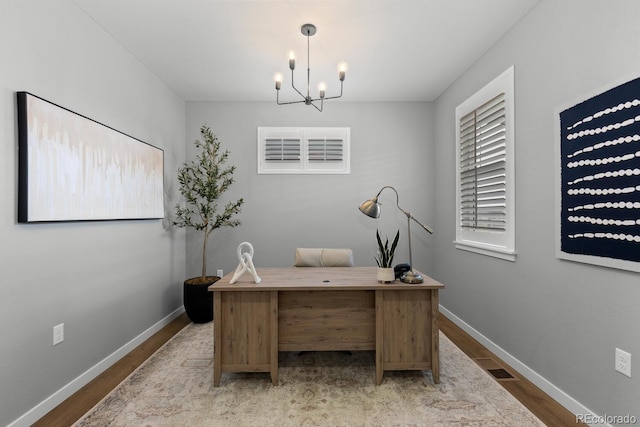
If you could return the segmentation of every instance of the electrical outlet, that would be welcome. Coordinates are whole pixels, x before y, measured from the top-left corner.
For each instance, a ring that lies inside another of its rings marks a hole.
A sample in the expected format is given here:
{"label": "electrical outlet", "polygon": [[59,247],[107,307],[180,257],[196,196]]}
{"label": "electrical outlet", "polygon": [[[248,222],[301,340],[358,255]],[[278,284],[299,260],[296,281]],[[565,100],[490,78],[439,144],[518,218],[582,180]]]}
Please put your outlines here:
{"label": "electrical outlet", "polygon": [[631,378],[631,354],[616,347],[615,352],[615,370]]}
{"label": "electrical outlet", "polygon": [[64,341],[64,323],[59,324],[53,327],[53,345],[56,345]]}
{"label": "electrical outlet", "polygon": [[217,276],[221,278],[223,277],[223,269],[218,269],[217,272]]}

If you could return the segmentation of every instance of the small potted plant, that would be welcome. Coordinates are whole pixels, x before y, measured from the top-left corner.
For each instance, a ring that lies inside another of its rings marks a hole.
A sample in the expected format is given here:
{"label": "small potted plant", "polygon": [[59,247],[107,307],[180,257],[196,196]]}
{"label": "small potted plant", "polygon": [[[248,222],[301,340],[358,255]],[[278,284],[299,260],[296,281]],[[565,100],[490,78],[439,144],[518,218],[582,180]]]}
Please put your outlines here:
{"label": "small potted plant", "polygon": [[195,144],[199,151],[195,159],[179,168],[177,174],[180,192],[185,199],[187,206],[176,205],[175,218],[172,222],[177,227],[186,227],[202,232],[203,241],[202,252],[202,268],[200,276],[188,279],[184,282],[183,288],[185,309],[189,318],[196,323],[205,323],[213,320],[213,295],[207,288],[221,278],[214,276],[207,276],[206,251],[210,235],[215,230],[222,227],[237,227],[241,222],[233,217],[239,213],[244,202],[242,198],[235,201],[230,201],[219,211],[218,200],[234,181],[233,174],[237,167],[225,165],[229,154],[228,150],[220,151],[221,142],[208,126],[202,126],[200,131],[202,136],[202,141],[196,139]]}
{"label": "small potted plant", "polygon": [[393,267],[393,260],[399,239],[399,230],[398,230],[392,243],[389,246],[389,239],[385,238],[384,244],[380,235],[379,230],[376,230],[376,235],[378,246],[378,252],[375,258],[378,266],[377,276],[377,280],[382,283],[392,283],[395,279],[395,275]]}

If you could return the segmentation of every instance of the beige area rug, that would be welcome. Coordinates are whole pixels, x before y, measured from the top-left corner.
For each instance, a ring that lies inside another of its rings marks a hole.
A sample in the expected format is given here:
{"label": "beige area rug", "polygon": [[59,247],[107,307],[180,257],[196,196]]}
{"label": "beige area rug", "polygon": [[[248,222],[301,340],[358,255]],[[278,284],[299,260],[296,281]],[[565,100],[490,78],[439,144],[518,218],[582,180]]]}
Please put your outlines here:
{"label": "beige area rug", "polygon": [[213,389],[212,348],[213,323],[188,325],[74,425],[79,426],[395,426],[543,426],[541,422],[445,336],[440,333],[441,383],[434,385],[429,371],[399,371],[385,372],[381,386],[374,385],[375,365],[374,352],[355,352],[351,355],[338,352],[280,353],[279,386],[273,386],[267,373],[223,373],[220,387]]}

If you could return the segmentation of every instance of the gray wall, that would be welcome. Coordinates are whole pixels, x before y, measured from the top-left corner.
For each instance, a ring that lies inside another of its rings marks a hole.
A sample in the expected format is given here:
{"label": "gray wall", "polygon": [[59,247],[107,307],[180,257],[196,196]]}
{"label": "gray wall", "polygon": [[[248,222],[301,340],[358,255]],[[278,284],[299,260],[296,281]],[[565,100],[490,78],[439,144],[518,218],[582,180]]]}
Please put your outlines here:
{"label": "gray wall", "polygon": [[[633,0],[583,0],[561,1],[544,0],[436,101],[435,174],[438,178],[435,201],[436,229],[433,272],[447,287],[442,294],[441,303],[463,321],[571,397],[598,414],[633,414],[639,417],[640,379],[636,368],[631,379],[614,371],[614,348],[619,347],[635,355],[640,354],[640,281],[637,273],[560,260],[555,257],[554,150],[554,108],[614,81],[637,74],[640,66],[640,2]],[[455,227],[455,155],[454,108],[511,65],[515,64],[516,130],[516,233],[517,261],[513,263],[454,249]]]}
{"label": "gray wall", "polygon": [[[46,224],[16,224],[17,166],[16,91],[28,91],[163,149],[167,171],[172,171],[178,163],[184,161],[185,104],[79,9],[71,0],[27,1],[2,1],[0,17],[0,196],[0,263],[2,295],[0,305],[0,425],[6,425],[22,416],[137,336],[182,306],[181,283],[184,277],[184,233],[166,231],[161,220]],[[165,188],[167,205],[175,204],[176,192],[172,174],[168,173]],[[65,324],[65,341],[57,346],[52,345],[53,325]],[[36,412],[22,418],[22,424],[29,424]]]}
{"label": "gray wall", "polygon": [[[245,205],[239,217],[243,225],[233,229],[222,229],[214,233],[208,256],[209,273],[221,268],[228,272],[237,266],[236,247],[243,241],[250,241],[255,249],[254,262],[257,268],[293,265],[295,247],[351,247],[357,265],[374,265],[376,226],[391,237],[399,228],[401,235],[396,261],[408,261],[408,245],[406,237],[406,217],[395,207],[395,194],[390,189],[383,192],[380,199],[384,204],[381,216],[377,221],[360,213],[357,208],[361,202],[374,196],[385,185],[393,185],[400,193],[400,206],[429,225],[433,218],[433,132],[432,105],[427,103],[368,103],[326,102],[323,114],[305,105],[278,106],[273,102],[250,103],[242,102],[187,102],[187,157],[191,156],[195,139],[199,138],[200,125],[207,124],[218,134],[223,146],[231,151],[229,163],[237,166],[235,183],[224,199],[245,198]],[[351,175],[257,175],[257,126],[347,126],[351,128]],[[414,226],[412,235],[414,266],[426,273],[432,270],[433,238]],[[187,274],[199,275],[202,236],[187,233]]]}

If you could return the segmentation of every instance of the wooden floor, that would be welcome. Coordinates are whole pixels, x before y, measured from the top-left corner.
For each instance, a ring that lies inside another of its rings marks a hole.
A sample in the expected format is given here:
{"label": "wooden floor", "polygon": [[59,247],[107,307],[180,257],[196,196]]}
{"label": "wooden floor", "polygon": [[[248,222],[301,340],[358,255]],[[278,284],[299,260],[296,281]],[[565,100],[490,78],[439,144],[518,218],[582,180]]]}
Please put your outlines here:
{"label": "wooden floor", "polygon": [[[34,424],[34,426],[54,427],[71,425],[87,412],[159,348],[191,321],[183,314],[150,338]],[[484,367],[491,369],[498,368],[497,372],[510,374],[513,378],[496,380],[548,426],[573,426],[577,425],[575,416],[498,358],[469,335],[444,316],[440,315],[440,330],[465,353]]]}
{"label": "wooden floor", "polygon": [[40,427],[57,427],[70,426],[87,412],[165,343],[191,322],[184,313],[166,326],[113,365],[50,412],[33,425]]}
{"label": "wooden floor", "polygon": [[562,406],[504,362],[447,318],[440,313],[439,323],[441,331],[468,356],[484,367],[488,364],[496,364],[499,372],[501,368],[515,378],[497,379],[499,383],[533,413],[548,426],[566,426],[587,425],[576,421],[576,416]]}

